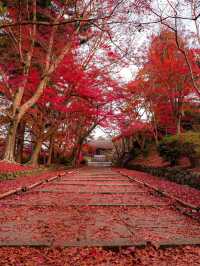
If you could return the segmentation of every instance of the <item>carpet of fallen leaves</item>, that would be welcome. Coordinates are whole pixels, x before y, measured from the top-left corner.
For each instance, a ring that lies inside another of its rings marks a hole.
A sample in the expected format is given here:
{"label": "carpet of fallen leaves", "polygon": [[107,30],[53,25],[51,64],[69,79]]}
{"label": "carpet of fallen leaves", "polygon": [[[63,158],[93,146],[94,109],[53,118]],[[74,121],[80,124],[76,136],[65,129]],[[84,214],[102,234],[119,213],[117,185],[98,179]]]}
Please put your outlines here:
{"label": "carpet of fallen leaves", "polygon": [[171,195],[179,198],[187,202],[195,205],[200,206],[200,191],[186,185],[181,185],[171,181],[165,180],[160,177],[153,176],[149,174],[142,172],[132,170],[120,169],[120,172],[126,174],[143,182],[145,182],[166,192],[170,193]]}
{"label": "carpet of fallen leaves", "polygon": [[[169,162],[165,161],[158,153],[156,149],[151,149],[147,157],[142,155],[140,155],[132,161],[133,164],[137,164],[146,166],[159,167],[165,167],[170,166]],[[190,163],[188,158],[186,157],[181,157],[179,160],[179,166],[184,167],[190,167]],[[194,170],[196,171],[197,168],[193,169]]]}
{"label": "carpet of fallen leaves", "polygon": [[[0,194],[7,192],[7,191],[15,189],[15,188],[27,186],[44,179],[48,177],[49,178],[56,175],[60,173],[62,171],[48,171],[47,169],[47,172],[38,174],[33,174],[33,176],[25,176],[27,175],[17,177],[16,179],[6,180],[0,180]],[[23,170],[30,170],[31,168],[27,166],[28,167],[13,164],[3,163],[5,162],[0,162],[0,174],[3,172],[13,172]]]}
{"label": "carpet of fallen leaves", "polygon": [[150,246],[142,249],[130,247],[131,248],[122,249],[117,251],[105,250],[101,248],[68,248],[62,249],[58,248],[50,249],[44,248],[40,249],[34,248],[0,248],[0,266],[10,266],[90,266],[94,265],[101,266],[110,266],[114,265],[121,266],[145,265],[160,266],[189,266],[187,265],[195,266],[200,265],[200,247],[184,246],[186,247],[178,248],[156,249]]}
{"label": "carpet of fallen leaves", "polygon": [[29,170],[33,169],[33,168],[29,166],[24,166],[19,164],[7,163],[9,162],[0,161],[0,173],[14,172],[18,171],[22,171]]}
{"label": "carpet of fallen leaves", "polygon": [[[194,246],[189,246],[173,248],[157,249],[149,245],[145,248],[134,248],[134,247],[119,249],[117,251],[94,247],[86,248],[56,248],[58,244],[51,248],[32,248],[24,247],[8,248],[4,247],[0,248],[0,266],[63,266],[67,265],[72,266],[88,266],[92,265],[103,266],[110,266],[114,265],[121,266],[137,265],[174,266],[195,266],[200,265],[200,247]],[[90,221],[88,212],[93,213],[90,217],[94,218],[95,209],[101,210],[101,208],[87,206],[88,202],[93,203],[97,202],[97,195],[92,195],[83,194],[81,198],[74,195],[69,195],[64,201],[63,194],[48,195],[39,191],[46,188],[51,189],[61,189],[64,185],[48,183],[39,187],[39,190],[33,190],[22,197],[19,195],[14,195],[8,198],[5,203],[16,203],[26,204],[29,206],[22,206],[17,208],[16,216],[12,213],[11,209],[7,213],[21,226],[25,227],[22,222],[27,220],[21,219],[28,213],[33,221],[37,217],[35,208],[31,207],[32,202],[39,204],[47,203],[51,205],[55,200],[55,196],[58,205],[64,205],[68,203],[78,203],[82,199],[81,203],[85,203],[86,207],[76,208],[68,207],[71,211],[64,207],[65,212],[63,218],[63,222],[67,222],[67,214],[71,215],[74,226],[71,222],[66,233],[66,226],[62,227],[62,223],[57,223],[55,212],[50,211],[54,206],[38,209],[39,213],[46,213],[47,224],[38,223],[41,227],[44,237],[49,231],[47,225],[51,225],[50,232],[57,234],[59,233],[59,239],[67,233],[73,238],[76,231],[74,225],[79,226],[78,234],[85,230],[85,227]],[[121,169],[119,170],[133,177],[158,187],[176,196],[181,197],[183,192],[183,199],[195,204],[199,204],[200,200],[200,192],[194,189],[167,181],[161,179],[147,174],[130,170]],[[14,180],[0,182],[0,190],[6,188],[5,192],[16,187],[28,185],[43,179],[56,175],[56,171],[32,177],[21,177]],[[109,202],[121,203],[131,201],[144,203],[145,199],[143,194],[138,194],[136,198],[131,195],[122,195],[118,199],[114,193],[113,195],[107,195]],[[137,217],[144,223],[147,216],[143,213],[145,209],[141,209],[135,208],[129,212],[129,208],[122,207],[120,214],[126,212],[131,217]],[[159,208],[159,213],[153,210],[151,221],[155,221],[158,216],[160,219],[160,212],[165,217],[169,218],[168,209],[165,206]],[[97,234],[98,239],[100,238],[105,239],[107,234],[111,237],[110,232],[107,233],[104,226]],[[104,190],[111,190],[119,191],[112,181],[110,183],[111,187],[100,186]],[[92,189],[89,185],[85,186],[86,181],[80,181],[85,185],[79,190]],[[1,207],[2,219],[7,219],[3,212],[7,207]],[[174,235],[179,234],[184,235],[182,231],[175,228]],[[148,188],[144,188],[137,184],[137,190],[143,189],[145,193]],[[152,235],[149,235],[146,228],[143,233],[150,239]],[[123,190],[127,192],[131,188],[131,184],[130,187],[124,187]],[[153,201],[152,196],[148,194],[148,200]],[[33,202],[32,197],[37,193],[37,197]],[[99,191],[98,187],[93,187],[93,191]],[[111,209],[109,209],[109,215],[105,216],[111,218]],[[108,225],[114,221],[105,221]],[[101,204],[105,200],[102,195]],[[166,204],[168,199],[162,199]],[[131,190],[135,190],[134,183]],[[69,190],[73,188],[68,184]],[[138,235],[142,236],[142,230]],[[71,183],[71,181],[64,181],[67,183]],[[160,199],[156,199],[157,204]],[[118,218],[119,214],[117,214],[115,218]],[[29,228],[31,224],[26,224]],[[23,202],[23,198],[27,200]],[[15,205],[12,209],[15,210]],[[149,215],[151,210],[148,210]],[[180,226],[182,220],[179,223]],[[38,232],[40,228],[37,228]],[[167,235],[167,230],[165,229]]]}

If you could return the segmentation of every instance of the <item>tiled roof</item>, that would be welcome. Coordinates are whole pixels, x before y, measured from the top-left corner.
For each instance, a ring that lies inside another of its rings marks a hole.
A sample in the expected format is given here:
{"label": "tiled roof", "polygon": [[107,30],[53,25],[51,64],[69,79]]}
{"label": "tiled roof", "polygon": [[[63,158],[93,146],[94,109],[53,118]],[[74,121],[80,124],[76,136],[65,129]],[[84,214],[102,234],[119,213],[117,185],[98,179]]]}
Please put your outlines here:
{"label": "tiled roof", "polygon": [[93,147],[95,148],[106,149],[113,149],[113,144],[111,140],[91,140],[93,141],[89,141],[88,144]]}

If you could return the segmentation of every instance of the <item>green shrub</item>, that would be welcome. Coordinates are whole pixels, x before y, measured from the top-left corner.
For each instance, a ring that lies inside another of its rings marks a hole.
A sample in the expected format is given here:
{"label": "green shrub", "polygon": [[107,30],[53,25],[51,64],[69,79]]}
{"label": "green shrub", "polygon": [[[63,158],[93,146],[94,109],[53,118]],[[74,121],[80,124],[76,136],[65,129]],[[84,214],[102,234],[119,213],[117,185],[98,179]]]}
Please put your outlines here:
{"label": "green shrub", "polygon": [[158,151],[161,157],[163,157],[166,161],[170,162],[171,166],[176,165],[178,164],[179,158],[183,156],[187,157],[190,161],[192,167],[196,167],[199,163],[200,149],[200,133],[188,131],[188,132],[180,134],[179,136],[177,135],[164,137],[162,141],[160,143],[158,147]]}
{"label": "green shrub", "polygon": [[133,147],[130,152],[130,153],[132,157],[132,158],[136,158],[137,156],[141,154],[141,150],[137,147]]}
{"label": "green shrub", "polygon": [[72,159],[67,157],[60,157],[59,159],[59,163],[67,166],[71,164]]}
{"label": "green shrub", "polygon": [[175,168],[167,167],[157,167],[145,166],[140,164],[136,165],[132,164],[130,164],[126,167],[129,169],[145,172],[149,173],[156,176],[162,177],[167,180],[178,183],[178,184],[187,185],[195,188],[200,190],[200,173],[191,172],[190,170],[184,170],[179,167],[173,167]]}
{"label": "green shrub", "polygon": [[162,158],[167,161],[170,162],[171,166],[176,165],[182,154],[181,153],[181,146],[178,140],[174,136],[170,137],[166,137],[159,143],[158,150],[159,153]]}

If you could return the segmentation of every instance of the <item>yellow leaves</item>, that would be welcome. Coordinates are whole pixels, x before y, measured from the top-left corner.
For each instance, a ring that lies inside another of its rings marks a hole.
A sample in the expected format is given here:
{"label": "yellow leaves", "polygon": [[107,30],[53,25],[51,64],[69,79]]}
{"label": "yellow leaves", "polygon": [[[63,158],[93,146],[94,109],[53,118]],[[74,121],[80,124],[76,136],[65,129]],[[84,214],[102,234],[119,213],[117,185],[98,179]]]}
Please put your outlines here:
{"label": "yellow leaves", "polygon": [[[7,8],[2,2],[1,0],[0,2],[0,15],[2,15],[6,13],[7,9]],[[2,24],[0,20],[0,26]]]}

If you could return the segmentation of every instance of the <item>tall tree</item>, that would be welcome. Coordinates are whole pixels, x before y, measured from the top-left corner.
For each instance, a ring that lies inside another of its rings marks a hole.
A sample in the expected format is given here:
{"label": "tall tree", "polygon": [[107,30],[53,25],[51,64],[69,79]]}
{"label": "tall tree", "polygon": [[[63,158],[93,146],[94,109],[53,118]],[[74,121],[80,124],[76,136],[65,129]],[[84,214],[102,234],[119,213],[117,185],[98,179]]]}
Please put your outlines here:
{"label": "tall tree", "polygon": [[[39,99],[43,93],[46,86],[51,83],[52,76],[60,65],[62,64],[65,57],[74,50],[80,47],[80,45],[86,42],[95,35],[99,35],[92,27],[97,22],[104,20],[106,24],[112,16],[119,1],[106,1],[97,3],[94,1],[84,2],[86,1],[38,1],[34,0],[32,1],[19,1],[5,2],[7,10],[2,22],[2,33],[5,37],[6,42],[1,51],[3,54],[8,48],[8,63],[1,62],[1,76],[4,77],[4,89],[9,96],[11,103],[11,107],[8,114],[10,122],[4,159],[10,161],[14,161],[14,151],[17,128],[22,118]],[[32,86],[31,81],[34,80],[34,90],[32,96],[27,99],[26,94],[27,90]]]}
{"label": "tall tree", "polygon": [[[152,122],[156,128],[160,125],[165,127],[174,128],[179,135],[181,128],[181,122],[184,110],[184,105],[190,93],[194,93],[194,90],[190,75],[184,57],[177,47],[175,37],[173,33],[169,31],[162,31],[159,36],[154,36],[151,43],[148,54],[147,61],[139,73],[136,80],[130,83],[128,87],[136,97],[136,95],[140,95],[140,104],[146,109],[147,113],[150,112]],[[188,50],[187,53],[192,55],[192,51]],[[183,47],[184,43],[180,40]]]}

